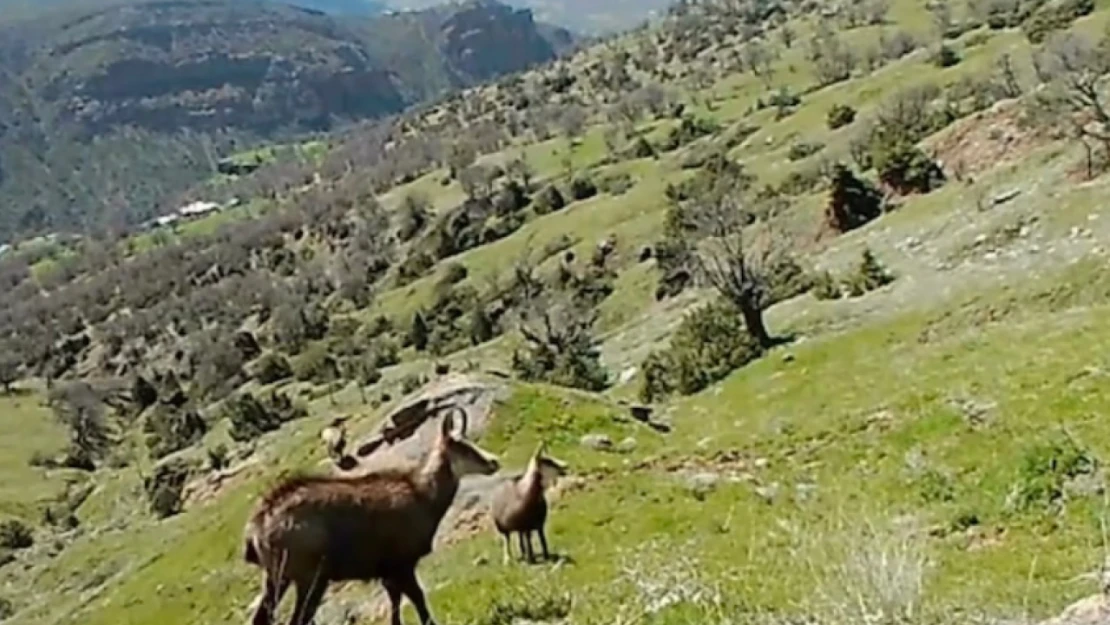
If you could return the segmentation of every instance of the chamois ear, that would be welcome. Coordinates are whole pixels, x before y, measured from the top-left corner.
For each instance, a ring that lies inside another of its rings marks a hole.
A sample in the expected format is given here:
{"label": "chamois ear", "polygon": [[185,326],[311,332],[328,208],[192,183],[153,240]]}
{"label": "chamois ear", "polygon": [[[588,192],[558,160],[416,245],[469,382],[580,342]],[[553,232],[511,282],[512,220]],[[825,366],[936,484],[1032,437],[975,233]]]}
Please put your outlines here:
{"label": "chamois ear", "polygon": [[451,419],[451,424],[454,426],[451,433],[455,438],[462,439],[465,437],[468,424],[468,415],[465,409],[456,405]]}
{"label": "chamois ear", "polygon": [[538,460],[538,459],[544,456],[547,448],[547,441],[541,441],[538,445],[532,457]]}

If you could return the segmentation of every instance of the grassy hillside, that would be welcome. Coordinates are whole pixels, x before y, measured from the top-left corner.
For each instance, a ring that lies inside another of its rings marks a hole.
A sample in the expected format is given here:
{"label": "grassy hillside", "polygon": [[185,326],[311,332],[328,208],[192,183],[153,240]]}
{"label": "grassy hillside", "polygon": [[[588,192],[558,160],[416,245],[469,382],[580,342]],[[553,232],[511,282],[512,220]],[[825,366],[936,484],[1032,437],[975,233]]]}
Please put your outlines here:
{"label": "grassy hillside", "polygon": [[[1070,32],[1104,38],[1110,4],[1034,3],[984,12],[954,3],[949,14],[904,0],[880,17],[849,4],[821,18],[793,3],[692,12],[550,65],[330,141],[318,159],[275,159],[255,172],[208,185],[203,192],[252,198],[236,211],[118,241],[16,247],[5,259],[0,333],[17,391],[1,398],[0,470],[7,485],[0,514],[32,527],[34,544],[0,567],[0,590],[14,624],[242,621],[260,580],[241,559],[241,529],[256,496],[285,468],[325,468],[318,429],[340,413],[363,435],[403,396],[448,370],[489,377],[507,388],[480,443],[516,470],[542,438],[573,471],[552,493],[551,564],[502,566],[499,539],[483,520],[465,517],[442,528],[441,542],[419,569],[439,621],[475,623],[1035,623],[1097,590],[1105,557],[1108,373],[1110,242],[1105,147],[1088,135],[1089,152],[1064,122],[1078,114],[1050,96],[1061,93],[1060,50],[1079,58],[1102,90],[1110,63]],[[751,326],[703,280],[673,286],[726,236],[695,238],[689,217],[722,199],[743,221],[749,251],[773,231],[776,252],[796,263],[754,265],[766,273],[765,323],[777,341],[765,349],[746,338]],[[94,471],[43,467],[45,459],[73,458],[73,381],[90,382],[112,441],[94,454]],[[381,591],[372,585],[333,589],[318,622],[384,622]],[[143,484],[178,460],[203,495],[160,519]],[[573,336],[550,361],[533,341],[540,318]],[[243,393],[252,394],[278,421],[244,437]],[[646,396],[667,434],[628,418],[628,404]],[[289,397],[305,411],[292,417],[266,404],[272,390]],[[156,388],[155,402],[142,404],[139,378]],[[606,435],[612,450],[584,444],[589,435]],[[211,466],[221,446],[232,469]]]}

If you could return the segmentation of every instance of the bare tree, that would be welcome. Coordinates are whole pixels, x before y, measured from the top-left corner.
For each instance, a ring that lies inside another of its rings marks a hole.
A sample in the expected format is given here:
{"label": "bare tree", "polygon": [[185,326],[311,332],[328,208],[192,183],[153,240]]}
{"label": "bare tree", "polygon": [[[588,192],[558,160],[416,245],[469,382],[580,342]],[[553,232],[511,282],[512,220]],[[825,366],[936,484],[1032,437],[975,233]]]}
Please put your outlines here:
{"label": "bare tree", "polygon": [[49,396],[49,403],[53,410],[55,417],[68,431],[70,442],[68,463],[78,468],[93,469],[96,461],[104,457],[113,445],[113,437],[105,416],[105,407],[100,394],[89,382],[77,381],[56,386]]}
{"label": "bare tree", "polygon": [[1008,53],[1004,53],[996,59],[994,64],[996,77],[996,80],[1003,95],[1008,98],[1015,98],[1019,97],[1024,93],[1014,65],[1013,57]]}
{"label": "bare tree", "polygon": [[558,121],[559,127],[568,139],[574,139],[580,137],[584,131],[588,120],[586,111],[581,106],[575,105],[570,105],[561,112]]}
{"label": "bare tree", "polygon": [[543,284],[534,275],[532,268],[526,264],[518,264],[516,271],[518,289],[521,300],[517,315],[517,326],[524,343],[523,349],[514,352],[513,367],[524,379],[547,381],[551,383],[597,391],[605,388],[608,384],[607,373],[602,365],[593,329],[600,314],[588,299],[576,296],[573,292],[554,289]]}
{"label": "bare tree", "polygon": [[1094,174],[1095,148],[1101,147],[1101,168],[1110,160],[1110,112],[1105,91],[1107,77],[1110,72],[1110,35],[1097,43],[1080,34],[1062,33],[1052,37],[1035,57],[1035,69],[1040,80],[1047,84],[1048,88],[1039,94],[1038,103],[1056,119],[1063,118],[1069,123],[1074,136],[1080,140],[1087,150],[1089,176]]}
{"label": "bare tree", "polygon": [[702,278],[737,308],[743,317],[748,333],[765,349],[776,343],[765,326],[763,314],[770,301],[770,269],[785,256],[785,248],[776,231],[767,224],[753,223],[754,219],[745,199],[746,182],[740,177],[723,173],[710,183],[702,186],[689,199],[682,202],[677,212],[685,230],[695,239],[696,253],[694,257]]}
{"label": "bare tree", "polygon": [[769,89],[773,77],[773,69],[772,64],[775,59],[772,51],[758,39],[749,42],[741,49],[742,63],[757,77],[761,79]]}
{"label": "bare tree", "polygon": [[11,393],[11,386],[19,377],[20,360],[13,347],[6,345],[0,345],[0,385],[5,393]]}

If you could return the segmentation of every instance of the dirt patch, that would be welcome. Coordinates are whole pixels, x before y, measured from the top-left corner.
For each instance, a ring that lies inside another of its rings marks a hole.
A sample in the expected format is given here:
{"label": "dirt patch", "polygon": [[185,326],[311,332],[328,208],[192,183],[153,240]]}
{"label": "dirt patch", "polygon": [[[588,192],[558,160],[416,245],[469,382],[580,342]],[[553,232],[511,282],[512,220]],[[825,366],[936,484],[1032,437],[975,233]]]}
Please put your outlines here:
{"label": "dirt patch", "polygon": [[1003,101],[986,110],[959,121],[924,142],[926,149],[931,150],[943,164],[945,169],[957,179],[995,168],[1000,164],[1022,159],[1034,149],[1050,140],[1049,136],[1026,125],[1023,121],[1023,109],[1018,101]]}

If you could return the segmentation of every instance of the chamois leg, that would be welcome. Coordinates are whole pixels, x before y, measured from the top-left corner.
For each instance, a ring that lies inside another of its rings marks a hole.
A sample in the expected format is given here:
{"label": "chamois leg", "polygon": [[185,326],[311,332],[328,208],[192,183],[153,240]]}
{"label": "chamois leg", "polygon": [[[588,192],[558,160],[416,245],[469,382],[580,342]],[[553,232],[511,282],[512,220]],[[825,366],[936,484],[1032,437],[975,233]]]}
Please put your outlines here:
{"label": "chamois leg", "polygon": [[502,534],[503,540],[503,564],[507,565],[510,561],[512,556],[511,551],[511,534],[507,532]]}
{"label": "chamois leg", "polygon": [[296,582],[296,601],[294,610],[288,625],[308,625],[313,622],[314,616],[321,602],[327,587],[328,583],[316,576],[307,584]]}
{"label": "chamois leg", "polygon": [[402,625],[401,612],[401,606],[402,592],[401,587],[393,578],[382,582],[388,596],[390,603],[390,621],[391,625]]}
{"label": "chamois leg", "polygon": [[532,563],[533,557],[530,540],[528,540],[526,532],[522,531],[517,532],[519,544],[521,552],[521,558]]}
{"label": "chamois leg", "polygon": [[289,580],[282,578],[276,579],[270,575],[266,575],[262,591],[255,601],[256,608],[250,625],[271,625],[277,608],[289,585]]}
{"label": "chamois leg", "polygon": [[544,529],[541,527],[537,532],[541,546],[544,560],[550,560],[551,558],[549,551]]}
{"label": "chamois leg", "polygon": [[420,619],[421,625],[436,625],[429,611],[424,593],[415,575],[415,570],[410,570],[399,575],[396,580],[399,585],[401,590],[409,599],[413,604]]}

